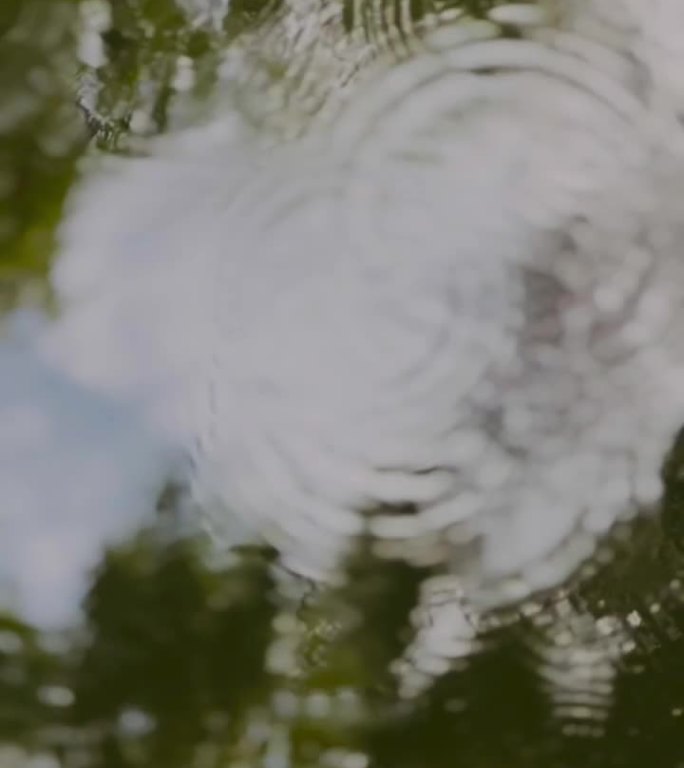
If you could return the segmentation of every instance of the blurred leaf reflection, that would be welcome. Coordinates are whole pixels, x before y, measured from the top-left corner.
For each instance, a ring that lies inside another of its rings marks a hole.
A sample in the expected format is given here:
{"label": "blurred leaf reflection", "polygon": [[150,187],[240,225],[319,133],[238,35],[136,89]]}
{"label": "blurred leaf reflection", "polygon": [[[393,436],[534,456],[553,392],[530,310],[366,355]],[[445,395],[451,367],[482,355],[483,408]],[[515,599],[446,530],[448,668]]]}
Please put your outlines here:
{"label": "blurred leaf reflection", "polygon": [[[203,538],[170,535],[168,520],[104,555],[87,596],[85,626],[61,635],[42,634],[7,614],[0,626],[0,733],[9,765],[11,754],[53,755],[62,766],[247,766],[268,765],[481,766],[677,766],[684,751],[684,606],[681,583],[683,565],[676,542],[663,525],[678,518],[679,481],[670,464],[665,513],[614,539],[600,569],[590,569],[575,587],[482,621],[472,652],[450,662],[449,669],[413,697],[400,696],[396,661],[415,638],[411,618],[426,572],[391,562],[377,562],[363,546],[352,560],[342,586],[313,590],[282,571],[270,550],[247,548],[231,554],[230,562],[217,563]],[[611,690],[591,690],[597,678],[582,675],[582,664],[589,665],[582,626],[597,636],[615,636],[621,652],[612,656]],[[561,698],[552,648],[573,648],[578,686]]]}

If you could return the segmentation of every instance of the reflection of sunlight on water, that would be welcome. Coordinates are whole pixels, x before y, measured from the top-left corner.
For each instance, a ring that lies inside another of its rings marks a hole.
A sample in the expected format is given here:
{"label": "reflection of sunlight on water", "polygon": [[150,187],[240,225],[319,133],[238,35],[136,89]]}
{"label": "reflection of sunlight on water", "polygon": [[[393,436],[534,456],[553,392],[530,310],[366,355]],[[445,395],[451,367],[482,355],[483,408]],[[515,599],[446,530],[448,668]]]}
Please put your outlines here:
{"label": "reflection of sunlight on water", "polygon": [[[239,116],[159,142],[149,158],[112,162],[74,197],[54,278],[62,312],[23,352],[8,350],[0,406],[34,443],[9,449],[0,470],[8,504],[16,571],[32,593],[36,616],[58,611],[48,582],[74,594],[75,569],[91,563],[93,541],[120,533],[154,507],[154,498],[181,455],[192,454],[194,494],[218,530],[239,519],[277,545],[291,567],[317,576],[331,571],[353,535],[368,531],[380,541],[377,551],[421,564],[445,563],[458,575],[464,600],[498,604],[555,585],[571,573],[615,522],[658,498],[660,463],[683,413],[675,313],[682,301],[678,251],[680,140],[667,100],[675,87],[669,73],[657,93],[651,83],[659,74],[654,45],[675,17],[648,24],[643,42],[632,29],[585,40],[567,31],[588,28],[580,2],[550,18],[567,26],[561,33],[539,25],[543,18],[533,8],[497,7],[490,22],[448,24],[415,40],[415,52],[398,60],[384,38],[373,58],[359,41],[346,47],[333,5],[298,34],[296,11],[263,33],[268,40],[285,28],[284,72],[263,104],[260,77],[240,82],[233,96],[260,129],[241,126]],[[448,657],[468,652],[470,625],[458,611],[445,624],[463,623],[463,647],[438,653]],[[332,61],[317,41],[322,27],[339,42]],[[425,634],[441,643],[439,620]],[[66,550],[74,555],[62,563],[50,553]],[[242,77],[230,54],[225,71]],[[329,107],[316,121],[309,118],[324,101]],[[248,43],[236,55],[252,61]]]}

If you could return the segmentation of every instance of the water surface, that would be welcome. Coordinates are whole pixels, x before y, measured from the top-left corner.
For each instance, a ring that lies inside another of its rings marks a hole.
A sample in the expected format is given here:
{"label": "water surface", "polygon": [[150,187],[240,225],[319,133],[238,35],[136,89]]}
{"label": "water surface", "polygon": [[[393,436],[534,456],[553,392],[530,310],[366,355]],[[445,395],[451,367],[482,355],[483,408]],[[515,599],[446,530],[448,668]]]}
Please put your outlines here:
{"label": "water surface", "polygon": [[675,439],[682,419],[680,204],[684,164],[678,62],[683,60],[684,18],[675,2],[457,3],[136,3],[56,3],[51,35],[37,20],[43,0],[23,0],[1,28],[15,82],[0,137],[1,194],[8,203],[0,277],[5,298],[0,355],[1,580],[6,606],[0,636],[0,741],[7,766],[474,766],[678,766],[684,757],[681,657],[680,452]]}

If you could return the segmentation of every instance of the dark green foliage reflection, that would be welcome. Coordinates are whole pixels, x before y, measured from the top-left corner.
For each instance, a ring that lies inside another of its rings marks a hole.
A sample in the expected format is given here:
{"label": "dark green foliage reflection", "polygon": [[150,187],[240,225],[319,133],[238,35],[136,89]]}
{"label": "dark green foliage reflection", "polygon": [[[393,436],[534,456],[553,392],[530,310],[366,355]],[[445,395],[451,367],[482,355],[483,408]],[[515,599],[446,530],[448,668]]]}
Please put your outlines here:
{"label": "dark green foliage reflection", "polygon": [[[168,529],[146,531],[106,554],[97,570],[85,605],[86,625],[58,637],[42,635],[9,614],[3,617],[0,629],[0,740],[25,754],[53,754],[62,766],[225,766],[298,765],[365,765],[391,768],[504,765],[523,768],[678,767],[684,754],[684,594],[681,587],[683,561],[662,530],[660,518],[641,522],[621,544],[613,543],[614,559],[571,591],[562,590],[537,603],[484,621],[473,649],[409,700],[401,699],[395,662],[415,638],[411,617],[425,573],[396,563],[375,561],[363,550],[351,561],[345,586],[329,589],[306,587],[282,571],[270,550],[246,549],[232,554],[230,562],[217,564],[206,541],[168,536]],[[592,674],[584,626],[605,627],[609,616],[614,620],[612,635],[621,636],[622,652],[612,656],[609,688],[601,688]],[[563,692],[556,675],[563,666],[552,649],[567,648],[580,684]]]}

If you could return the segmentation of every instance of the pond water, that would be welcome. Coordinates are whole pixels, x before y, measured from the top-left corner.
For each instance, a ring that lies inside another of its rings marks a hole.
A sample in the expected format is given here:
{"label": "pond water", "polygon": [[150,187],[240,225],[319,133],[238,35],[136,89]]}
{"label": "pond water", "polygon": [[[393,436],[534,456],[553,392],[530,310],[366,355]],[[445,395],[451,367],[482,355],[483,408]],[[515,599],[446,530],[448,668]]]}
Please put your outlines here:
{"label": "pond water", "polygon": [[682,193],[684,189],[684,12],[675,0],[582,0],[402,2],[315,0],[12,0],[0,20],[0,416],[0,768],[386,766],[684,767],[684,581],[682,505],[684,397],[684,285]]}

